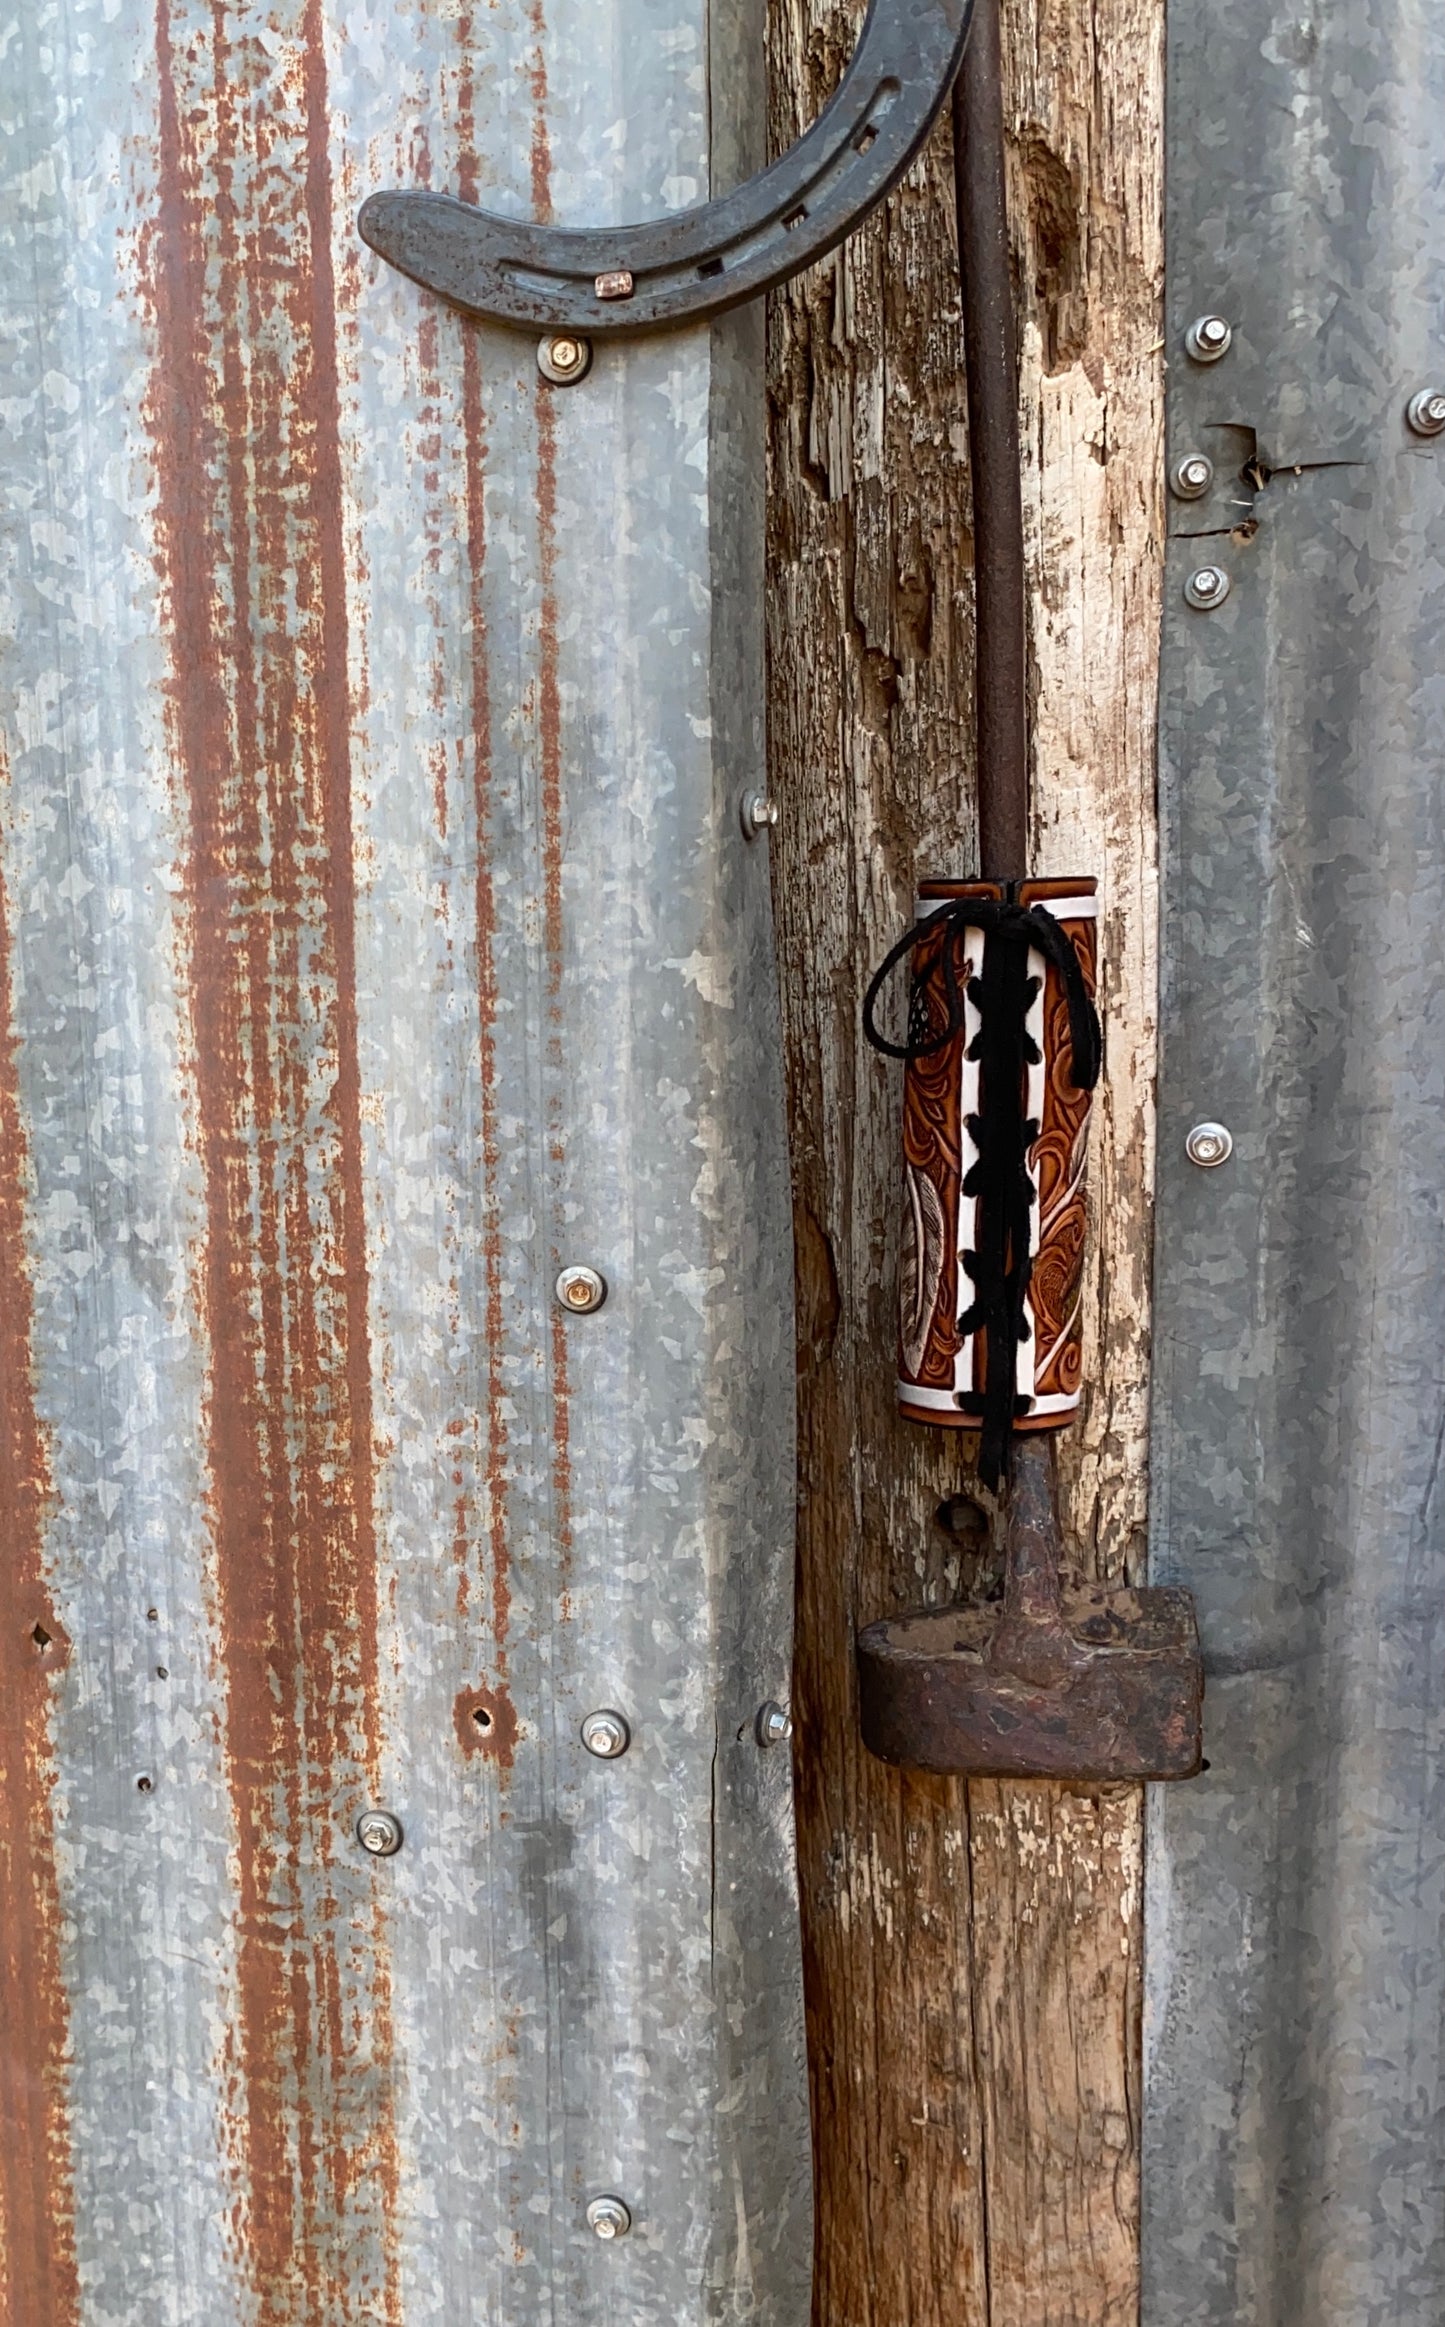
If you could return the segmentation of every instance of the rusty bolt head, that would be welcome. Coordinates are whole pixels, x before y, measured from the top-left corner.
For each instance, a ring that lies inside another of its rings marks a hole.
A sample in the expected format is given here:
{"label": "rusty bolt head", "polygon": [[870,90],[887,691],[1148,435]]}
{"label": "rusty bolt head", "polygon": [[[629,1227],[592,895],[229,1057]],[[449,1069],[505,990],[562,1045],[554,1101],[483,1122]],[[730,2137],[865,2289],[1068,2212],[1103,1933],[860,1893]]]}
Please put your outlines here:
{"label": "rusty bolt head", "polygon": [[584,379],[591,368],[592,352],[590,341],[580,335],[567,333],[550,334],[539,342],[537,354],[538,371],[550,383],[557,386],[574,385]]}
{"label": "rusty bolt head", "polygon": [[1216,314],[1207,314],[1196,319],[1190,326],[1185,335],[1186,352],[1196,363],[1209,364],[1219,361],[1228,351],[1232,343],[1232,327],[1225,318]]}
{"label": "rusty bolt head", "polygon": [[600,273],[595,279],[594,287],[597,298],[604,301],[626,300],[632,297],[635,289],[634,276],[629,270],[619,269]]}
{"label": "rusty bolt head", "polygon": [[581,1724],[581,1737],[587,1751],[598,1758],[608,1760],[619,1758],[627,1752],[630,1742],[630,1728],[625,1716],[613,1709],[600,1709],[588,1715]]}
{"label": "rusty bolt head", "polygon": [[1206,454],[1195,452],[1183,456],[1175,463],[1170,476],[1171,487],[1176,497],[1187,500],[1199,499],[1208,491],[1213,479],[1213,464]]}
{"label": "rusty bolt head", "polygon": [[769,1748],[788,1742],[793,1734],[792,1720],[785,1708],[776,1701],[768,1700],[760,1707],[756,1717],[755,1729],[758,1745]]}
{"label": "rusty bolt head", "polygon": [[599,2239],[609,2241],[627,2236],[632,2227],[632,2213],[624,2200],[613,2194],[604,2194],[593,2198],[587,2205],[586,2220],[589,2227]]}
{"label": "rusty bolt head", "polygon": [[607,1297],[606,1279],[596,1270],[587,1266],[570,1266],[559,1272],[555,1287],[555,1296],[559,1305],[571,1314],[588,1314],[600,1309]]}
{"label": "rusty bolt head", "polygon": [[388,1857],[396,1854],[402,1847],[403,1831],[399,1819],[391,1812],[378,1809],[368,1809],[360,1815],[356,1824],[356,1836],[363,1850],[375,1857]]}
{"label": "rusty bolt head", "polygon": [[1445,389],[1425,389],[1416,393],[1409,402],[1406,415],[1409,426],[1416,433],[1424,437],[1435,437],[1445,432]]}

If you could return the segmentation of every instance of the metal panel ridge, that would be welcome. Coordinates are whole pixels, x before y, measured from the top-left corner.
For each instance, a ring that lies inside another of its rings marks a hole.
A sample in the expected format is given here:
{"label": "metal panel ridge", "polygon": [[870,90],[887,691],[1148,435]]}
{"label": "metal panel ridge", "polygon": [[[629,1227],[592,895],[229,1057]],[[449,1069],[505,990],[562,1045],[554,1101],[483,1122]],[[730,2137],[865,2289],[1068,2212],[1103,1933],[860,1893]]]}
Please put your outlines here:
{"label": "metal panel ridge", "polygon": [[[1195,1591],[1206,1652],[1206,1777],[1150,1805],[1143,2311],[1146,2327],[1434,2327],[1445,2270],[1445,2004],[1442,1756],[1445,1752],[1445,1526],[1438,1483],[1445,1410],[1438,1327],[1445,1300],[1445,1084],[1439,1063],[1445,742],[1445,438],[1414,434],[1405,415],[1417,390],[1445,386],[1445,17],[1422,1],[1349,0],[1327,9],[1245,0],[1219,11],[1170,10],[1169,217],[1170,460],[1208,454],[1214,481],[1200,500],[1173,503],[1163,661],[1164,996],[1152,1463],[1154,1571]],[[1233,1156],[1207,1170],[1185,1158],[1185,1133],[1204,1118],[1232,1132]],[[1229,352],[1206,364],[1184,353],[1190,323],[1212,312],[1233,327]],[[1193,611],[1185,584],[1208,566],[1230,583]]]}
{"label": "metal panel ridge", "polygon": [[[0,117],[0,1309],[7,1683],[0,1715],[0,2327],[317,2327],[804,2324],[812,2235],[788,1752],[759,1746],[756,1708],[788,1693],[792,1567],[792,1260],[766,846],[743,839],[738,801],[761,781],[761,348],[757,315],[599,357],[585,385],[547,387],[529,340],[475,327],[376,264],[353,227],[371,185],[412,182],[577,224],[657,213],[702,197],[758,161],[762,27],[751,0],[504,0],[484,10],[306,0],[41,0],[6,23]],[[553,1284],[575,1262],[607,1280],[596,1314],[564,1314]],[[627,1715],[628,1752],[589,1756],[580,1724],[603,1706]],[[401,1820],[400,1852],[368,1858],[354,1828],[367,1807]],[[626,2200],[631,2233],[605,2243],[585,2214],[599,2193]]]}

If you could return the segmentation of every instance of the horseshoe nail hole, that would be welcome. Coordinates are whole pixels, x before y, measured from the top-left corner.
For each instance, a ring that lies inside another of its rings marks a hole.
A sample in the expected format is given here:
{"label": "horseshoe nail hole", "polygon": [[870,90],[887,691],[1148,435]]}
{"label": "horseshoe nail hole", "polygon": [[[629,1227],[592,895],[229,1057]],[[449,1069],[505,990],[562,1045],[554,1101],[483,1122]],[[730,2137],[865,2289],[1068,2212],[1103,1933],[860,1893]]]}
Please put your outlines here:
{"label": "horseshoe nail hole", "polygon": [[43,1652],[51,1643],[51,1636],[42,1623],[38,1622],[34,1626],[31,1637],[36,1647]]}
{"label": "horseshoe nail hole", "polygon": [[808,213],[805,205],[800,204],[784,215],[782,222],[785,229],[792,230],[806,220]]}
{"label": "horseshoe nail hole", "polygon": [[866,126],[854,140],[855,150],[861,154],[867,152],[876,143],[878,135],[877,129],[871,126]]}
{"label": "horseshoe nail hole", "polygon": [[474,1708],[472,1716],[475,1726],[484,1734],[489,1733],[494,1726],[494,1716],[490,1709],[483,1705],[479,1705]]}
{"label": "horseshoe nail hole", "polygon": [[136,1778],[137,1791],[143,1794],[150,1794],[153,1790],[154,1782],[151,1776],[147,1774],[142,1774]]}
{"label": "horseshoe nail hole", "polygon": [[697,271],[698,277],[702,279],[713,278],[721,275],[724,271],[724,260],[720,257],[715,256],[706,260],[699,265]]}

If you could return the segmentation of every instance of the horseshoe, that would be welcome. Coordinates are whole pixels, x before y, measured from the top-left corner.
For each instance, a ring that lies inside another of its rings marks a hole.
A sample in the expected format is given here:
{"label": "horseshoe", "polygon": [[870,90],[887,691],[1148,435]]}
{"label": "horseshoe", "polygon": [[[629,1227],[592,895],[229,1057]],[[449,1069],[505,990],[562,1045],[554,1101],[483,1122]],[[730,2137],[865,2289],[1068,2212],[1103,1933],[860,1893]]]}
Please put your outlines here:
{"label": "horseshoe", "polygon": [[934,124],[960,64],[974,0],[872,0],[847,74],[815,123],[789,151],[742,186],[715,200],[642,224],[618,228],[561,228],[495,214],[444,194],[424,190],[373,192],[359,209],[358,229],[368,245],[399,271],[472,315],[519,329],[601,337],[657,331],[720,313],[786,280],[836,247],[904,176]]}

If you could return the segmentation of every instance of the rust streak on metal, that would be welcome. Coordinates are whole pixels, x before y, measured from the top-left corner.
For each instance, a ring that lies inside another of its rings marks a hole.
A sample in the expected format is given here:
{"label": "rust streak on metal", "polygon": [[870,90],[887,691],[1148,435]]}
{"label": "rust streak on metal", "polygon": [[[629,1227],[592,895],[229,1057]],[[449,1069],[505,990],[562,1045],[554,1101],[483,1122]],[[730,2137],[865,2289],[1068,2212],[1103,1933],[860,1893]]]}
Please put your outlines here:
{"label": "rust streak on metal", "polygon": [[79,2315],[68,2097],[69,2014],[60,1949],[61,1912],[53,1834],[51,1708],[56,1677],[69,1660],[70,1646],[49,1598],[42,1562],[43,1521],[50,1483],[46,1444],[34,1401],[32,1346],[33,1301],[25,1233],[27,1158],[16,1063],[8,905],[0,879],[0,1505],[5,1552],[0,1565],[0,1792],[0,2322],[5,2327],[73,2327]]}
{"label": "rust streak on metal", "polygon": [[390,2097],[391,1990],[381,1911],[358,1891],[345,1837],[358,1802],[378,1789],[380,1753],[371,1385],[357,1037],[345,571],[328,111],[321,8],[312,0],[265,45],[224,9],[157,0],[159,210],[147,247],[158,344],[150,403],[169,632],[171,733],[191,816],[187,895],[196,1089],[208,1218],[204,1287],[212,1347],[207,1419],[211,1511],[226,1662],[226,1750],[237,1832],[241,2228],[260,2327],[400,2319],[397,2144]]}
{"label": "rust streak on metal", "polygon": [[[536,491],[540,584],[538,702],[543,872],[543,927],[549,1019],[548,1062],[552,1087],[547,1126],[550,1161],[559,1166],[565,1157],[560,1088],[563,1064],[561,991],[564,965],[562,753],[556,577],[557,547],[556,433],[554,399],[544,383],[539,382],[535,402],[538,453]],[[551,1322],[553,1528],[558,1552],[560,1613],[565,1621],[571,1614],[570,1579],[573,1543],[571,1515],[570,1391],[566,1323],[556,1310]],[[533,89],[546,166],[536,200],[550,214],[550,157],[545,155],[546,74],[540,72]],[[540,40],[543,22],[541,0],[534,0],[533,16]],[[559,1247],[551,1255],[554,1269],[563,1260]],[[534,143],[534,180],[538,149]]]}
{"label": "rust streak on metal", "polygon": [[[508,1437],[503,1363],[505,1334],[499,1195],[501,1148],[497,1106],[496,1022],[498,999],[496,959],[496,903],[491,871],[492,787],[491,691],[485,594],[487,547],[485,487],[488,440],[478,337],[470,327],[462,326],[462,365],[468,592],[470,715],[476,835],[475,900],[483,1199],[484,1336],[486,1369],[485,1456],[486,1527],[491,1570],[492,1650],[499,1696],[505,1700],[511,1600],[509,1526]],[[468,11],[457,27],[463,62],[459,93],[460,191],[464,199],[476,199],[480,172],[476,136],[473,22]],[[517,1731],[514,1712],[505,1751],[496,1752],[500,1768],[510,1770]],[[475,1726],[463,1746],[474,1751],[478,1735]]]}

